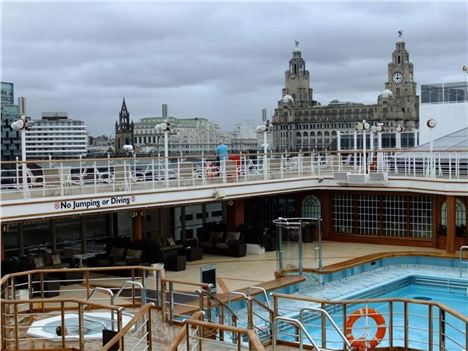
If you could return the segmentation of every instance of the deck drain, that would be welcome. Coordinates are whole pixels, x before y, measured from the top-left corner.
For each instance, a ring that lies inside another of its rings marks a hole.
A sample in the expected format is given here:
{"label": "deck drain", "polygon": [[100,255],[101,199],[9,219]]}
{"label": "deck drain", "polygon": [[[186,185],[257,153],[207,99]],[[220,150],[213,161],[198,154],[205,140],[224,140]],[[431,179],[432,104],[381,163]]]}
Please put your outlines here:
{"label": "deck drain", "polygon": [[422,296],[416,296],[414,297],[413,298],[413,299],[418,300],[427,301],[431,301],[432,299],[433,298]]}

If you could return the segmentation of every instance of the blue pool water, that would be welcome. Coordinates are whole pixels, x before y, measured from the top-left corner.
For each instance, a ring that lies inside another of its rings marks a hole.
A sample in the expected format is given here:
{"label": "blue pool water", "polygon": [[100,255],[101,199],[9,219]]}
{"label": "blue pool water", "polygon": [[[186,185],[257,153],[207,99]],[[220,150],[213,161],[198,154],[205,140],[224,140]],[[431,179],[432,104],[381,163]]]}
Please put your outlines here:
{"label": "blue pool water", "polygon": [[[347,296],[345,300],[379,298],[402,298],[415,299],[419,301],[431,301],[441,303],[464,315],[468,315],[468,279],[448,279],[426,276],[407,276],[357,293],[351,296]],[[385,318],[387,331],[383,341],[379,345],[379,347],[389,346],[389,325],[393,322],[393,346],[404,346],[405,325],[404,316],[404,302],[393,302],[393,317],[390,316],[390,303],[355,304],[349,306],[346,312],[348,317],[353,311],[366,307],[374,309]],[[408,304],[408,346],[423,350],[428,349],[429,333],[429,309],[428,305]],[[464,350],[466,341],[465,324],[448,313],[444,317],[446,321],[445,340],[442,340],[447,350]],[[354,325],[353,334],[356,338],[364,336],[374,336],[377,329],[373,319],[360,318]],[[322,320],[316,315],[310,315],[305,321],[306,329],[316,341],[321,342]],[[432,336],[434,345],[439,345],[439,315],[440,311],[438,307],[432,307]],[[326,323],[327,333],[327,348],[339,348],[342,344],[341,340],[336,332],[332,328],[330,323]],[[343,320],[344,312],[340,305],[327,306],[328,311],[337,324],[342,328],[345,324]],[[286,334],[291,332],[290,328],[286,328],[283,339],[292,339]]]}
{"label": "blue pool water", "polygon": [[[459,261],[455,258],[450,258],[423,256],[398,256],[378,259],[334,272],[326,274],[306,273],[306,282],[286,286],[271,292],[304,296],[328,301],[387,298],[402,298],[415,299],[422,302],[429,301],[441,303],[463,315],[468,316],[468,267],[463,270],[463,278],[459,278]],[[446,320],[445,339],[439,341],[439,329],[440,309],[435,305],[432,309],[432,343],[434,351],[442,343],[445,350],[460,351],[466,349],[466,327],[464,323],[449,314],[441,317]],[[408,312],[407,328],[409,332],[406,346],[421,350],[429,350],[429,306],[412,304],[407,304]],[[393,346],[405,347],[405,334],[404,303],[393,302],[393,317],[391,319],[389,303],[371,303],[367,307],[374,309],[384,317],[386,322],[386,334],[379,347],[389,346],[390,323],[393,323]],[[284,299],[279,299],[279,314],[299,319],[299,310],[304,307],[321,307],[316,304]],[[316,342],[321,343],[323,322],[319,316],[310,314],[305,317],[305,326]],[[360,318],[354,325],[353,334],[358,338],[365,333],[372,338],[376,331],[375,323],[370,319]],[[330,349],[343,349],[342,341],[329,323],[325,323],[327,346]],[[329,304],[326,308],[341,329],[345,330],[346,320],[342,306]],[[245,301],[235,301],[231,307],[238,313],[240,326],[247,326]],[[279,339],[293,341],[291,326],[279,324]],[[350,304],[346,313],[346,318],[354,311],[365,306],[357,304]],[[259,294],[258,299],[263,301],[263,296]],[[263,323],[259,318],[256,322]]]}

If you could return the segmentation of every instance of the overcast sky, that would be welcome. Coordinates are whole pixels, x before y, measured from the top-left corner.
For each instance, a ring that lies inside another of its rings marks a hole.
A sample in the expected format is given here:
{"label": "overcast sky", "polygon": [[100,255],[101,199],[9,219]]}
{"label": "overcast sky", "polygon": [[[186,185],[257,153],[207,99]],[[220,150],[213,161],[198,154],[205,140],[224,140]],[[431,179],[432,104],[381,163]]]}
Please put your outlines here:
{"label": "overcast sky", "polygon": [[377,95],[383,90],[387,75],[387,65],[394,49],[398,30],[404,29],[404,36],[415,70],[414,78],[418,84],[464,80],[461,64],[468,64],[468,14],[466,2],[450,3],[369,3],[359,2],[337,3],[147,3],[28,3],[8,2],[2,4],[2,80],[15,83],[15,96],[27,96],[30,114],[34,118],[47,111],[67,111],[70,117],[85,120],[90,134],[112,134],[124,95],[132,119],[161,115],[161,104],[168,103],[170,115],[178,117],[205,117],[219,123],[223,129],[231,129],[235,121],[245,119],[261,120],[261,109],[265,107],[272,112],[281,96],[284,78],[295,40],[299,40],[306,67],[310,72],[314,98],[324,104],[335,98],[370,103],[376,102]]}

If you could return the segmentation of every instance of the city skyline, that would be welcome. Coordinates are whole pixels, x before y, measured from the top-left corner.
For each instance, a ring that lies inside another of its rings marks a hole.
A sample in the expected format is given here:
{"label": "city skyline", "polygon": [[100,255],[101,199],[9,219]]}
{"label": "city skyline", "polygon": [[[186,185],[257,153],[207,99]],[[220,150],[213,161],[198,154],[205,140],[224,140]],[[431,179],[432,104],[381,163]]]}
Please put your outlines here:
{"label": "city skyline", "polygon": [[159,116],[161,103],[169,104],[169,115],[180,117],[205,117],[219,124],[226,131],[238,120],[247,118],[261,121],[261,108],[266,107],[270,118],[281,95],[285,72],[296,39],[298,41],[311,76],[311,86],[318,101],[325,105],[334,98],[374,104],[386,78],[388,59],[401,28],[414,62],[415,80],[419,85],[436,81],[460,81],[465,78],[460,66],[466,62],[467,42],[467,10],[464,3],[391,3],[369,4],[364,3],[330,4],[313,3],[299,4],[290,3],[220,4],[116,3],[46,4],[9,2],[3,4],[2,33],[2,80],[15,83],[16,96],[27,96],[29,104],[29,114],[36,119],[44,111],[67,111],[71,117],[85,120],[91,135],[111,134],[120,109],[121,98],[125,96],[132,120],[147,116]]}

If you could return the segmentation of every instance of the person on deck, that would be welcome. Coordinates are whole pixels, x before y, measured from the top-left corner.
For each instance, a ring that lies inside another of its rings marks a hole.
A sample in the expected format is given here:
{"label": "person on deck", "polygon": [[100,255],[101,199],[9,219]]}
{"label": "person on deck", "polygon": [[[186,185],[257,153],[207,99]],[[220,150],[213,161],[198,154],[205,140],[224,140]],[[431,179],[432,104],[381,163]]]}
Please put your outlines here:
{"label": "person on deck", "polygon": [[222,170],[221,168],[224,164],[223,160],[224,161],[227,161],[229,156],[228,153],[228,148],[226,144],[225,145],[224,140],[221,140],[220,144],[218,145],[216,149],[217,155],[217,166],[219,170],[219,172],[220,174]]}

